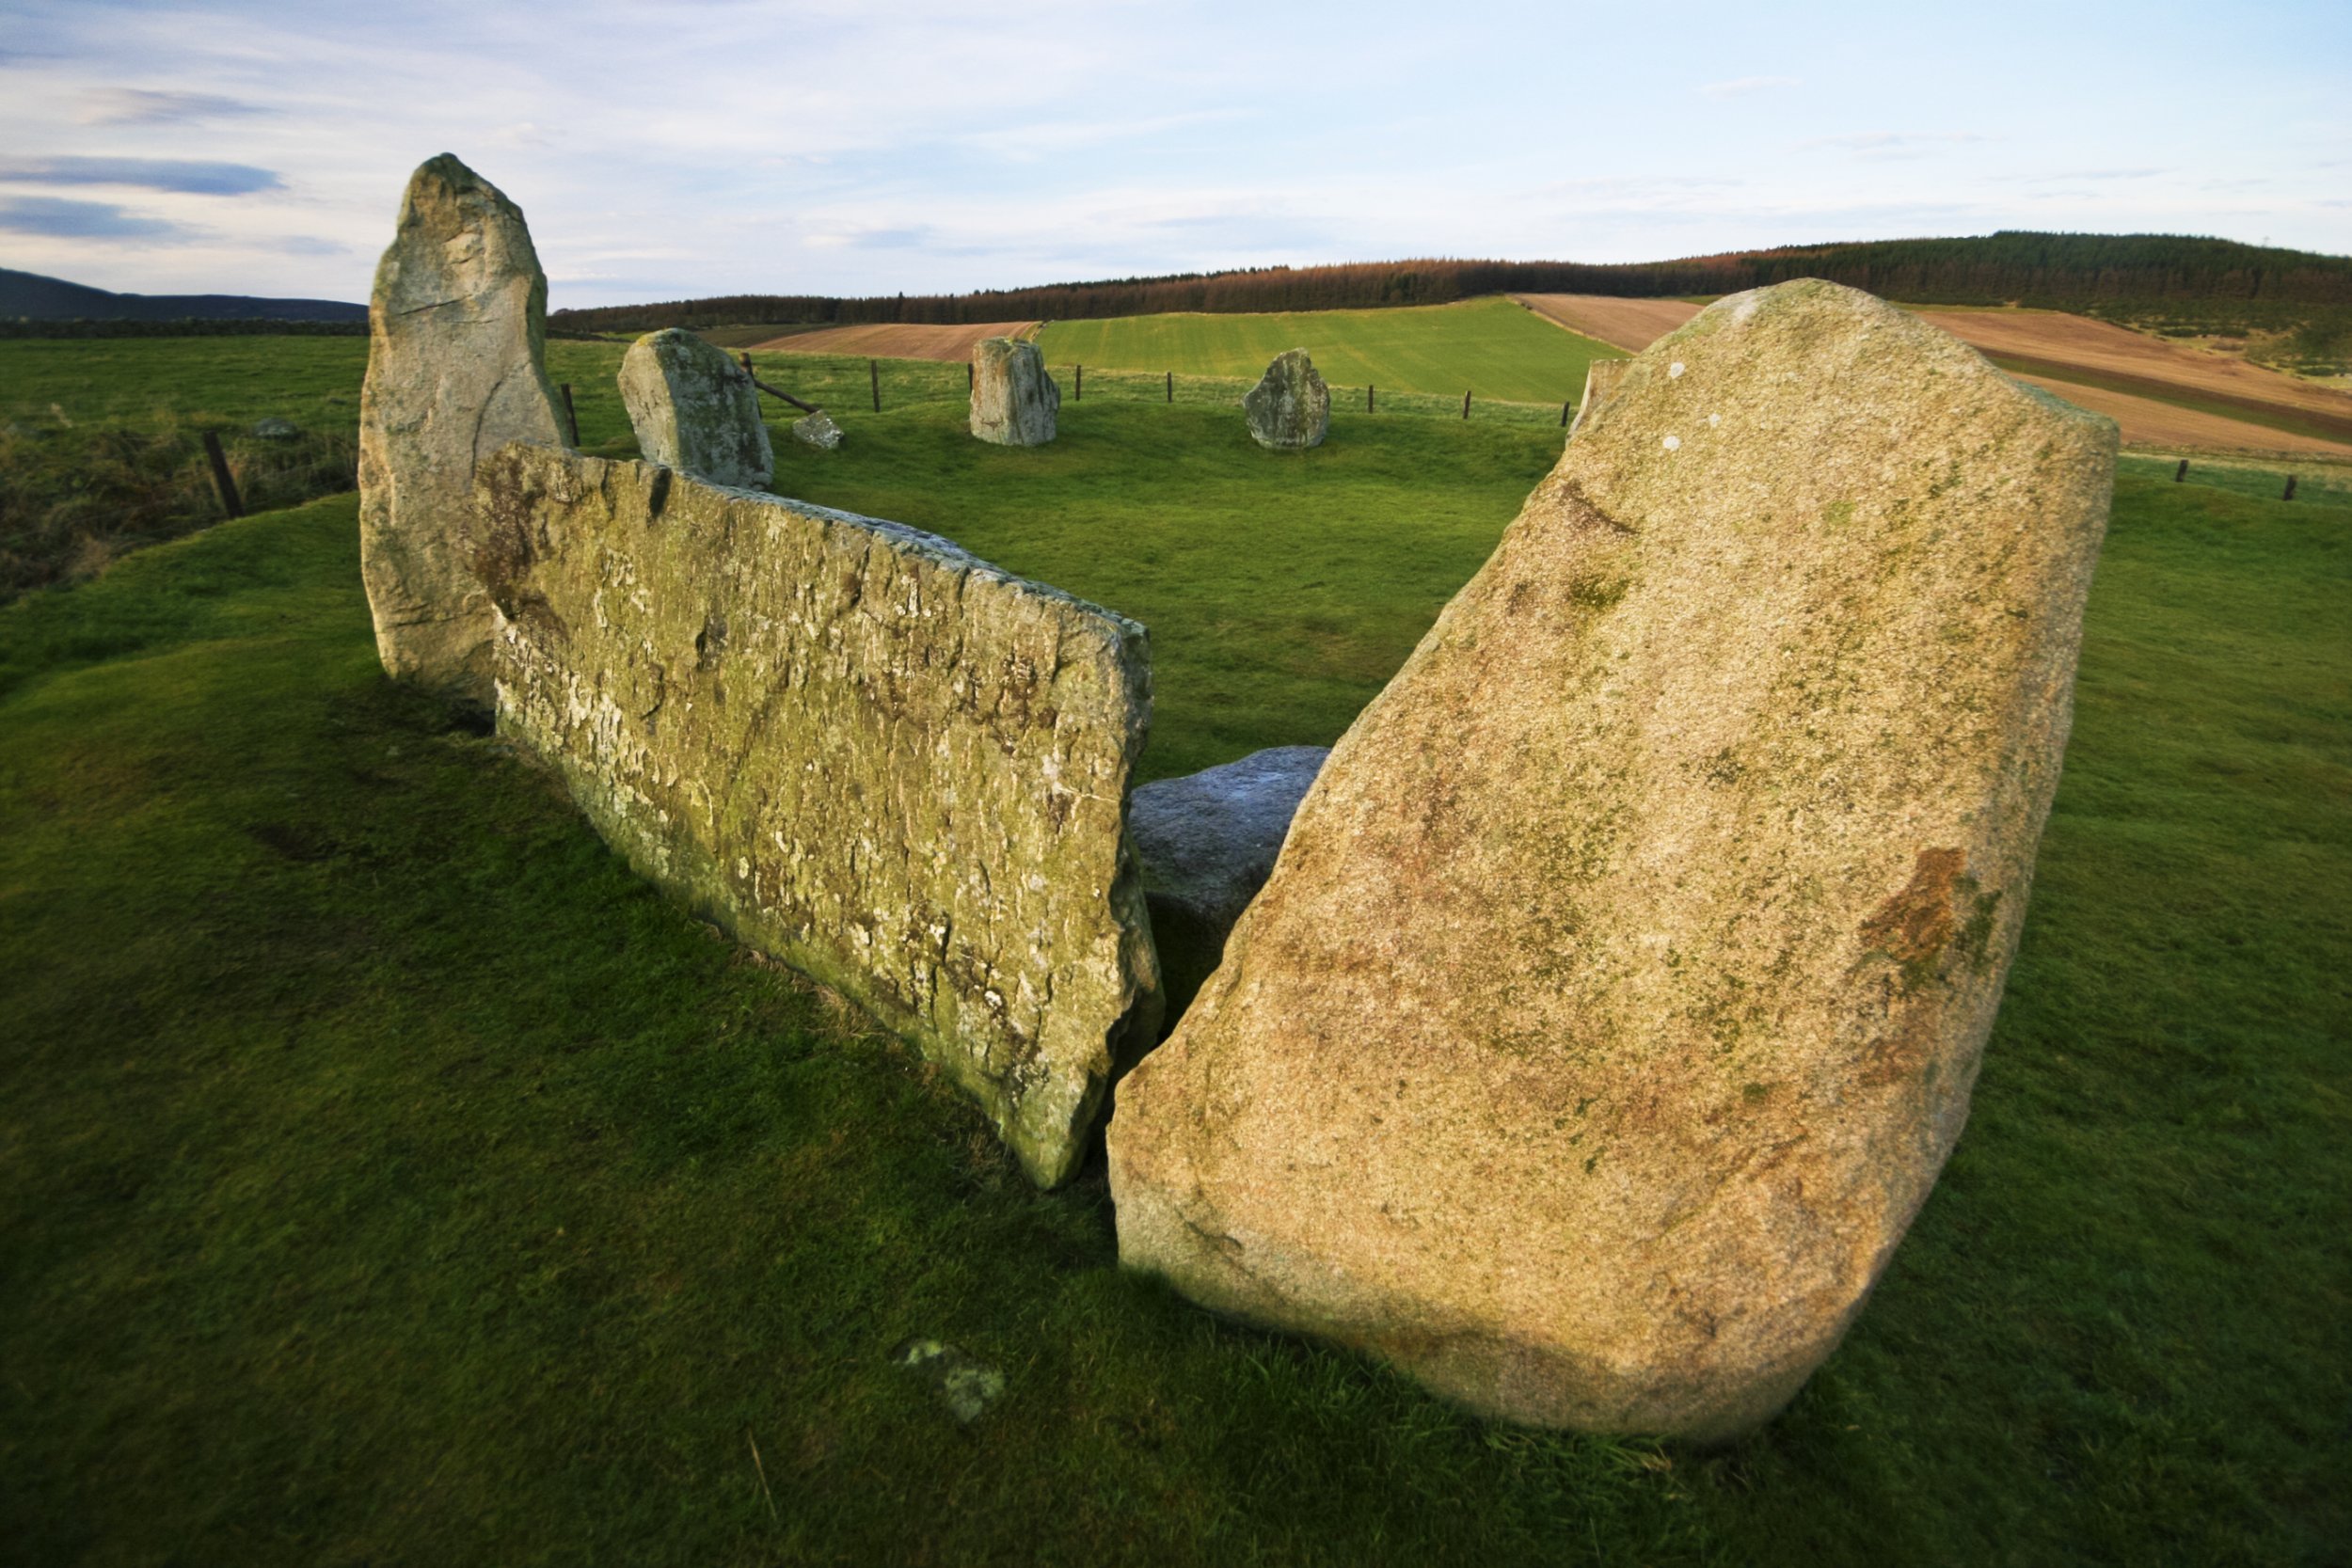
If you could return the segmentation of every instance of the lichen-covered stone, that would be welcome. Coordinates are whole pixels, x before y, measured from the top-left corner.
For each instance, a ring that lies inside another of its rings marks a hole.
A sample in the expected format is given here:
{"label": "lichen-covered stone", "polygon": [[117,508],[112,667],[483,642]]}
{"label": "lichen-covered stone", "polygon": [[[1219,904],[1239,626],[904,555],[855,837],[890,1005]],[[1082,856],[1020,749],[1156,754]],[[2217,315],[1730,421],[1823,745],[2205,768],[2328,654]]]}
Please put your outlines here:
{"label": "lichen-covered stone", "polygon": [[1622,357],[1592,360],[1588,365],[1587,378],[1582,398],[1577,408],[1570,429],[1571,437],[1586,424],[1617,388],[1630,361]]}
{"label": "lichen-covered stone", "polygon": [[1245,396],[1244,404],[1248,432],[1261,446],[1276,450],[1307,450],[1320,445],[1327,434],[1330,400],[1327,388],[1305,349],[1294,349],[1278,356],[1269,365],[1261,381]]}
{"label": "lichen-covered stone", "polygon": [[804,444],[826,451],[837,450],[843,438],[843,432],[821,409],[794,421],[790,428],[794,437]]}
{"label": "lichen-covered stone", "polygon": [[1045,369],[1041,351],[1034,343],[1009,338],[983,339],[974,350],[969,429],[975,437],[996,444],[1015,446],[1043,445],[1057,438],[1059,388]]}
{"label": "lichen-covered stone", "polygon": [[1138,869],[1122,822],[1129,774],[1149,728],[1150,677],[1146,631],[1131,621],[989,566],[944,540],[888,523],[699,483],[659,467],[515,445],[484,463],[478,493],[486,528],[478,565],[502,613],[497,689],[499,729],[551,763],[590,819],[638,870],[738,936],[852,997],[941,1064],[984,1104],[1033,1180],[1048,1186],[1069,1176],[1087,1144],[1109,1081],[1156,1032],[1160,999]]}
{"label": "lichen-covered stone", "polygon": [[1296,807],[1329,753],[1328,747],[1295,746],[1263,750],[1232,763],[1136,787],[1130,798],[1129,825],[1139,857],[1169,1015],[1179,1014],[1220,958],[1229,931],[1269,876]]}
{"label": "lichen-covered stone", "polygon": [[1723,299],[1629,364],[1479,572],[1336,748],[1294,821],[1280,859],[1174,1037],[1123,1080],[1107,1142],[1121,1257],[1220,1310],[1369,1348],[1482,1412],[1532,1423],[1722,1439],[1767,1419],[1840,1340],[1955,1144],[2024,912],[2036,845],[2060,767],[2084,600],[2108,506],[2115,428],[2010,379],[1957,341],[1863,293],[1809,279]]}
{"label": "lichen-covered stone", "polygon": [[644,458],[711,483],[742,488],[767,488],[773,471],[772,451],[751,376],[721,350],[690,331],[672,327],[642,336],[627,351],[618,377],[621,394]]}
{"label": "lichen-covered stone", "polygon": [[543,368],[546,284],[521,213],[509,199],[454,157],[444,153],[417,168],[401,201],[395,239],[379,262],[370,301],[371,349],[361,399],[358,467],[361,564],[381,660],[389,673],[485,704],[489,701],[493,610],[469,563],[475,462],[511,440],[560,443],[553,395]]}

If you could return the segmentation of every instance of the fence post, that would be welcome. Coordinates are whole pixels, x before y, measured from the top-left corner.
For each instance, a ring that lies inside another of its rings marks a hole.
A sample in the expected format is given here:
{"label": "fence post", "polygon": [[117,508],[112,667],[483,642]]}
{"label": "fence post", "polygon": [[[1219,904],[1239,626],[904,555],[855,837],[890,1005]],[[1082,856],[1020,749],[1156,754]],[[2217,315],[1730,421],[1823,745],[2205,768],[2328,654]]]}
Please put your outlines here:
{"label": "fence post", "polygon": [[1561,427],[1565,428],[1569,423],[1573,402],[1564,401],[1560,421]]}
{"label": "fence post", "polygon": [[1167,393],[1166,400],[1168,404],[1172,404],[1173,400],[1172,371],[1167,372]]}
{"label": "fence post", "polygon": [[1470,389],[1466,389],[1463,404],[1462,418],[1465,421],[1470,418],[1471,396]]}
{"label": "fence post", "polygon": [[2284,489],[2281,499],[2291,501],[2296,498],[2296,477],[2291,474],[2286,479]]}
{"label": "fence post", "polygon": [[1375,412],[1375,387],[1368,383],[1367,389],[1367,414]]}
{"label": "fence post", "polygon": [[2174,478],[2174,483],[2179,483],[2185,480],[2189,467],[2189,461],[2185,458],[2180,460]]}
{"label": "fence post", "polygon": [[976,389],[976,363],[967,361],[967,394]]}
{"label": "fence post", "polygon": [[[570,445],[576,449],[580,445],[574,399],[572,383],[561,384],[560,389],[570,436]],[[747,375],[749,356],[745,354]]]}
{"label": "fence post", "polygon": [[878,413],[882,409],[880,396],[878,360],[869,358],[869,378],[871,386],[873,410]]}
{"label": "fence post", "polygon": [[244,516],[244,510],[217,434],[207,429],[201,436],[202,444],[209,459],[214,481],[227,516],[233,519]]}
{"label": "fence post", "polygon": [[1083,401],[1083,364],[1074,365],[1074,394],[1073,401]]}

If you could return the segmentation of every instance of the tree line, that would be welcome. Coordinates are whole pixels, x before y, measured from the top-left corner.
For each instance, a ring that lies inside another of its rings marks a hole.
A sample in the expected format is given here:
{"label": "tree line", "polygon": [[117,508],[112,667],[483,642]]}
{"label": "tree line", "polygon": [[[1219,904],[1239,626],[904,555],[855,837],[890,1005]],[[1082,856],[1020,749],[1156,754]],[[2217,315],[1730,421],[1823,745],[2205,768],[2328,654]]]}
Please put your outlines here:
{"label": "tree line", "polygon": [[1900,300],[1927,304],[2021,304],[2068,309],[2101,300],[2234,300],[2316,304],[2352,303],[2352,259],[2199,237],[2001,231],[1992,236],[1829,244],[1636,263],[1603,264],[1444,259],[1303,267],[1283,266],[1080,282],[968,293],[848,298],[816,295],[748,294],[553,312],[552,323],[579,331],[642,331],[669,326],[695,328],[751,323],[957,324],[1029,319],[1072,320],[1179,311],[1221,313],[1433,305],[1500,293],[1570,293],[1629,296],[1716,295],[1803,277],[1820,277]]}

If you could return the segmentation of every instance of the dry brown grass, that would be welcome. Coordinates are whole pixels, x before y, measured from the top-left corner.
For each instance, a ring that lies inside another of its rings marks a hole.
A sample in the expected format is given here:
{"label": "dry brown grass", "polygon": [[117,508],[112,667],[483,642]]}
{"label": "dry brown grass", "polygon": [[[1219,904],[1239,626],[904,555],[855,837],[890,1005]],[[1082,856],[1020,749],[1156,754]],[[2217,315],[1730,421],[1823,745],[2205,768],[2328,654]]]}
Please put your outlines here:
{"label": "dry brown grass", "polygon": [[788,336],[753,346],[758,351],[801,354],[860,356],[941,361],[968,361],[977,343],[986,338],[1021,335],[1040,325],[1033,320],[946,325],[905,324],[877,324],[837,327]]}

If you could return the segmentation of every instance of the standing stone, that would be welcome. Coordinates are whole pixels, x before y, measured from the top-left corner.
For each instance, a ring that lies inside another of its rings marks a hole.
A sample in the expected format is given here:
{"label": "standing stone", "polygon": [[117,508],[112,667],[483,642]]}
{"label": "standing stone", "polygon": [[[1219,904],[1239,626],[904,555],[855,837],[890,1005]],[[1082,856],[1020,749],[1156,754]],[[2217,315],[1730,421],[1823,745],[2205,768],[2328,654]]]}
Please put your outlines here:
{"label": "standing stone", "polygon": [[618,376],[621,394],[644,459],[712,483],[739,488],[766,489],[772,476],[773,455],[752,378],[723,351],[686,329],[669,328],[642,336],[627,352]]}
{"label": "standing stone", "polygon": [[560,444],[553,394],[543,369],[546,284],[521,213],[509,199],[452,155],[442,154],[416,170],[401,203],[395,238],[379,263],[370,302],[371,350],[361,398],[359,461],[361,565],[381,659],[387,672],[486,705],[491,698],[492,605],[469,565],[474,463],[510,440]]}
{"label": "standing stone", "polygon": [[1321,445],[1328,431],[1329,393],[1305,349],[1294,349],[1278,356],[1269,365],[1262,380],[1245,398],[1246,418],[1250,435],[1261,446],[1276,450],[1306,450]]}
{"label": "standing stone", "polygon": [[1151,680],[1145,628],[1053,589],[1009,576],[939,538],[899,526],[698,482],[654,464],[607,461],[518,443],[482,465],[480,569],[502,613],[498,665],[498,729],[548,762],[603,836],[640,872],[746,942],[829,984],[921,1049],[981,1101],[1033,1180],[1048,1187],[1068,1178],[1089,1143],[1110,1081],[1156,1037],[1161,1003],[1139,871],[1123,822],[1129,777],[1149,728]]}
{"label": "standing stone", "polygon": [[1329,752],[1328,747],[1295,746],[1263,750],[1232,763],[1136,787],[1130,800],[1129,822],[1140,861],[1169,1018],[1177,1017],[1218,962],[1231,929],[1269,876],[1295,810]]}
{"label": "standing stone", "polygon": [[790,428],[794,437],[804,444],[825,451],[837,450],[843,438],[843,433],[825,412],[819,410],[796,420]]}
{"label": "standing stone", "polygon": [[982,339],[974,351],[969,430],[977,439],[1009,446],[1041,446],[1056,439],[1059,394],[1057,386],[1046,372],[1041,351],[1032,343],[1009,338]]}
{"label": "standing stone", "polygon": [[1338,746],[1299,811],[1275,871],[1174,1037],[1122,1082],[1108,1141],[1121,1258],[1218,1310],[1371,1349],[1482,1413],[1538,1424],[1721,1440],[1768,1419],[1838,1343],[1955,1144],[2015,942],[2067,732],[2085,593],[2106,523],[2116,429],[2011,380],[1956,340],[1862,293],[1808,279],[1724,298],[1632,361],[1482,568]]}

